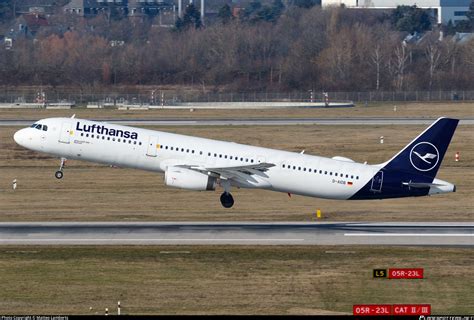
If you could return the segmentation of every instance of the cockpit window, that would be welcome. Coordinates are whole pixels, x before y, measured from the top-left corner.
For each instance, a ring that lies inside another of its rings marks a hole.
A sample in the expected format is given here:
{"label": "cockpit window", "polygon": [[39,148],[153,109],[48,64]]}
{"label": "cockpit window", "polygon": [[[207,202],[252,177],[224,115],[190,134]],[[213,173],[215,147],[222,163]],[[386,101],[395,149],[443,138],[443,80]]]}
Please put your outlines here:
{"label": "cockpit window", "polygon": [[41,124],[37,124],[35,128],[39,130],[41,130],[42,126]]}
{"label": "cockpit window", "polygon": [[45,125],[44,124],[42,130],[45,131],[49,130],[47,129],[49,128]]}
{"label": "cockpit window", "polygon": [[33,124],[29,127],[34,128],[38,125],[35,123]]}

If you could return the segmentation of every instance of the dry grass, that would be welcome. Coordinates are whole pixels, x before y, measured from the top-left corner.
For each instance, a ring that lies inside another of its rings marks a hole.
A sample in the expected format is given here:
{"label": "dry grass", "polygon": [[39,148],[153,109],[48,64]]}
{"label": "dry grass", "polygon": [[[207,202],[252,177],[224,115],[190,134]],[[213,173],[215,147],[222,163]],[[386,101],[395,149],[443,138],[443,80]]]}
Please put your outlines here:
{"label": "dry grass", "polygon": [[[188,110],[160,110],[138,111],[121,111],[110,109],[97,110],[82,108],[77,108],[70,110],[28,110],[8,109],[0,110],[0,119],[30,119],[35,120],[50,117],[68,117],[75,113],[77,117],[92,119],[129,118],[180,118],[184,119],[191,118],[204,118],[208,119],[217,118],[254,118],[285,117],[294,118],[317,117],[418,117],[436,118],[443,116],[447,116],[457,118],[470,117],[474,116],[474,102],[458,103],[447,102],[437,103],[402,103],[394,102],[392,103],[382,103],[365,105],[361,104],[353,108],[333,108],[329,109],[321,108],[276,109],[256,110],[251,109],[247,110],[196,110],[192,113]],[[395,104],[397,107],[397,111],[392,110]]]}
{"label": "dry grass", "polygon": [[[431,303],[433,314],[473,314],[472,293],[472,266],[474,262],[471,249],[441,248],[331,247],[282,247],[188,246],[164,247],[99,247],[42,247],[0,247],[0,269],[2,276],[0,288],[0,314],[102,314],[106,306],[115,314],[117,301],[121,301],[124,314],[315,314],[352,313],[352,304],[394,304]],[[372,268],[421,267],[425,269],[425,280],[392,280],[372,278]]]}
{"label": "dry grass", "polygon": [[[0,158],[0,221],[73,221],[106,220],[126,221],[133,220],[240,220],[276,221],[281,220],[305,221],[312,219],[316,209],[321,209],[325,218],[329,220],[364,221],[474,221],[474,178],[473,174],[474,154],[474,136],[471,126],[459,126],[437,177],[456,184],[459,192],[431,197],[388,200],[380,201],[336,201],[296,196],[289,198],[286,194],[259,190],[234,190],[235,206],[229,210],[223,209],[218,199],[220,191],[212,192],[194,192],[164,187],[162,175],[137,170],[112,168],[78,161],[70,161],[61,181],[56,180],[53,175],[58,166],[58,160],[16,146],[11,137],[17,128],[0,127],[0,138],[2,142]],[[162,130],[251,144],[294,151],[305,149],[307,153],[331,157],[336,155],[345,156],[361,162],[377,163],[385,161],[398,151],[422,130],[425,126],[311,126],[258,127],[167,127]],[[19,181],[16,193],[11,190],[11,182],[15,177]],[[461,151],[461,162],[454,162],[455,151]],[[380,135],[385,135],[385,145],[380,145],[378,139]]]}

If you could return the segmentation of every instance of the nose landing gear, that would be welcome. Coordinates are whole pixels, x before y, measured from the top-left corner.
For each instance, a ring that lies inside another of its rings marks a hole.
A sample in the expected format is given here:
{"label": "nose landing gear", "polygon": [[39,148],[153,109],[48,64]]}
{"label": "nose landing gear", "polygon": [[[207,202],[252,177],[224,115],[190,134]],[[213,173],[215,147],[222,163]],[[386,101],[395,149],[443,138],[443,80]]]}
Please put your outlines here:
{"label": "nose landing gear", "polygon": [[58,179],[62,179],[64,174],[63,175],[63,170],[65,166],[66,162],[66,159],[65,158],[61,158],[61,161],[59,170],[55,172],[55,177]]}

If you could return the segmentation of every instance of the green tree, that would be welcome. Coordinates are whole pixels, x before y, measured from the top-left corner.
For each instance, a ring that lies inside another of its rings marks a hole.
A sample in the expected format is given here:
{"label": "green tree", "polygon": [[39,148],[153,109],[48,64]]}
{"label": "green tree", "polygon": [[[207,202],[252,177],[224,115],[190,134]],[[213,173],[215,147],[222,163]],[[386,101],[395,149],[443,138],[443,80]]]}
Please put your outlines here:
{"label": "green tree", "polygon": [[321,5],[321,0],[292,0],[291,2],[290,0],[290,5],[292,5],[303,8],[310,8],[316,5]]}
{"label": "green tree", "polygon": [[393,26],[399,31],[403,31],[412,33],[417,32],[421,32],[431,29],[431,22],[430,17],[426,11],[416,7],[417,6],[398,6],[392,13],[390,18]]}
{"label": "green tree", "polygon": [[186,8],[185,12],[182,19],[180,18],[177,19],[175,24],[175,28],[179,31],[181,31],[187,29],[191,27],[197,29],[198,29],[202,27],[202,23],[200,15],[200,11],[193,5],[195,4],[189,4]]}
{"label": "green tree", "polygon": [[226,4],[222,7],[221,7],[218,13],[218,17],[221,23],[226,24],[231,21],[231,20],[233,17],[232,13],[231,8],[228,4]]}
{"label": "green tree", "polygon": [[14,18],[14,13],[15,1],[17,0],[0,0],[0,20],[3,22]]}

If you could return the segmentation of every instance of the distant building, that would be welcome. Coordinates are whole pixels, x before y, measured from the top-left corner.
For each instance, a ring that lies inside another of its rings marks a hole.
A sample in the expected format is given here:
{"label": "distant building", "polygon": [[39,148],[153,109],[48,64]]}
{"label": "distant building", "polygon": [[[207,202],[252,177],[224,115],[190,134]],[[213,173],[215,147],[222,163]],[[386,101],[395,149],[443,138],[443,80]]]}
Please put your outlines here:
{"label": "distant building", "polygon": [[64,12],[86,17],[94,16],[100,13],[119,13],[123,15],[133,16],[148,15],[157,15],[162,10],[171,6],[172,6],[168,1],[162,0],[72,0],[62,8]]}
{"label": "distant building", "polygon": [[415,5],[420,8],[432,10],[439,23],[447,24],[450,20],[454,23],[458,21],[467,19],[466,14],[469,10],[470,0],[322,0],[322,6],[340,5],[344,5],[349,8],[378,9],[394,9],[398,6],[404,5],[407,6],[411,6]]}
{"label": "distant building", "polygon": [[38,13],[29,13],[22,15],[14,21],[14,23],[10,26],[9,31],[5,36],[11,39],[16,39],[20,37],[33,38],[35,37],[38,31],[42,28],[46,28],[51,27],[45,15]]}

